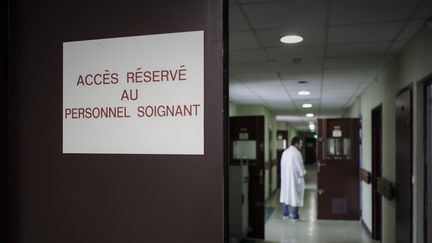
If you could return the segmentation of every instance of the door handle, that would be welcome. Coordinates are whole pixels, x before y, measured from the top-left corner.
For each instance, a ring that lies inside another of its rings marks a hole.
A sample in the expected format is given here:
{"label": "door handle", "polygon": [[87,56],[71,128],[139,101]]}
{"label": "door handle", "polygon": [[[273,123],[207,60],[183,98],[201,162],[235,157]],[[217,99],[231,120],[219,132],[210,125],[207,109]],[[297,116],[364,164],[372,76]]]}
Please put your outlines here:
{"label": "door handle", "polygon": [[319,161],[316,162],[317,168],[317,172],[320,172],[320,168],[323,166],[326,166],[326,163],[322,163]]}

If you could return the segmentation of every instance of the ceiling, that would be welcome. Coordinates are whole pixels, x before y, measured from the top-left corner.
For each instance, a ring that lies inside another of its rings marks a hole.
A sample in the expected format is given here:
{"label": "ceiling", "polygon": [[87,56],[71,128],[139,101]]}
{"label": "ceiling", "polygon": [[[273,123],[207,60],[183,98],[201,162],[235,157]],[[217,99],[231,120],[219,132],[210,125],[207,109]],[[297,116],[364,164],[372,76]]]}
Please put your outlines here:
{"label": "ceiling", "polygon": [[[262,105],[277,115],[279,120],[291,122],[298,130],[307,130],[309,121],[319,118],[340,117],[344,112],[382,71],[393,57],[407,42],[411,37],[423,27],[432,13],[432,0],[229,0],[229,36],[230,102],[239,105]],[[304,38],[303,42],[296,44],[284,44],[279,41],[280,37],[288,34],[297,34]],[[300,96],[296,93],[301,90],[307,90],[312,93],[308,96]],[[314,106],[309,109],[302,108],[302,103],[310,103]],[[306,118],[305,113],[315,113],[315,118]],[[293,58],[301,58],[301,62],[297,64],[293,63]],[[308,81],[299,85],[298,81]]]}

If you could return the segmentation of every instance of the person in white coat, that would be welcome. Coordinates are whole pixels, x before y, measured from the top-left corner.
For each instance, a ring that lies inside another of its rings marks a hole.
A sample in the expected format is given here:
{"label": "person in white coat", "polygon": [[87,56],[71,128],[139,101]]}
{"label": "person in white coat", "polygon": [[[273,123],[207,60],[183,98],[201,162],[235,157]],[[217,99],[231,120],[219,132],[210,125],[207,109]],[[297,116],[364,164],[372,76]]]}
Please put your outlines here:
{"label": "person in white coat", "polygon": [[[294,137],[291,142],[291,146],[284,151],[282,155],[281,162],[281,182],[280,201],[283,205],[283,219],[288,219],[290,218],[294,221],[303,221],[299,216],[298,212],[298,208],[303,206],[303,201],[305,185],[304,178],[306,171],[304,167],[302,156],[300,150],[302,147],[302,140],[298,137]],[[289,205],[291,208],[291,214],[289,214]]]}

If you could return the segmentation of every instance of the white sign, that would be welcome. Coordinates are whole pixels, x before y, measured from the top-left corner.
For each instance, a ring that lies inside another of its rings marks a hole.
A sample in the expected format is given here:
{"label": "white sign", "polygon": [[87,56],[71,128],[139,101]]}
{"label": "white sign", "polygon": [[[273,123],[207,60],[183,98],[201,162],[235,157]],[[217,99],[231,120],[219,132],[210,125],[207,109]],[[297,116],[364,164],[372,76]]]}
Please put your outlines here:
{"label": "white sign", "polygon": [[70,42],[63,43],[63,153],[134,154],[204,154],[204,31],[186,32]]}
{"label": "white sign", "polygon": [[335,126],[332,132],[332,137],[342,137],[342,131],[341,131],[339,126]]}

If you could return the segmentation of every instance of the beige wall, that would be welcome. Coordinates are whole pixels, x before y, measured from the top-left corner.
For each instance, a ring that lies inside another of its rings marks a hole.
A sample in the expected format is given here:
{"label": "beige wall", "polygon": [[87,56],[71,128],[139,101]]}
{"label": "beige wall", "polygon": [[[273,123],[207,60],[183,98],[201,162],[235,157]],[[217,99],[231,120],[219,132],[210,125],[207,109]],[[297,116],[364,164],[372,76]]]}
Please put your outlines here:
{"label": "beige wall", "polygon": [[[382,122],[383,134],[382,147],[383,177],[395,183],[396,182],[395,153],[395,97],[398,91],[408,85],[412,84],[413,94],[413,170],[414,177],[413,204],[413,222],[414,228],[413,237],[415,243],[423,242],[423,164],[423,95],[423,84],[418,82],[432,73],[432,31],[425,29],[416,35],[407,45],[389,64],[385,71],[381,74],[377,78],[345,113],[345,117],[357,117],[357,113],[362,117],[363,139],[363,167],[370,172],[372,168],[371,163],[371,110],[382,103]],[[383,197],[382,204],[382,243],[395,243],[395,201],[389,201]],[[363,208],[362,217],[368,227],[372,230],[371,209],[372,205],[371,192],[371,186],[362,182],[362,202]]]}
{"label": "beige wall", "polygon": [[360,118],[361,116],[361,99],[359,96],[352,105],[344,112],[343,117],[348,118]]}

